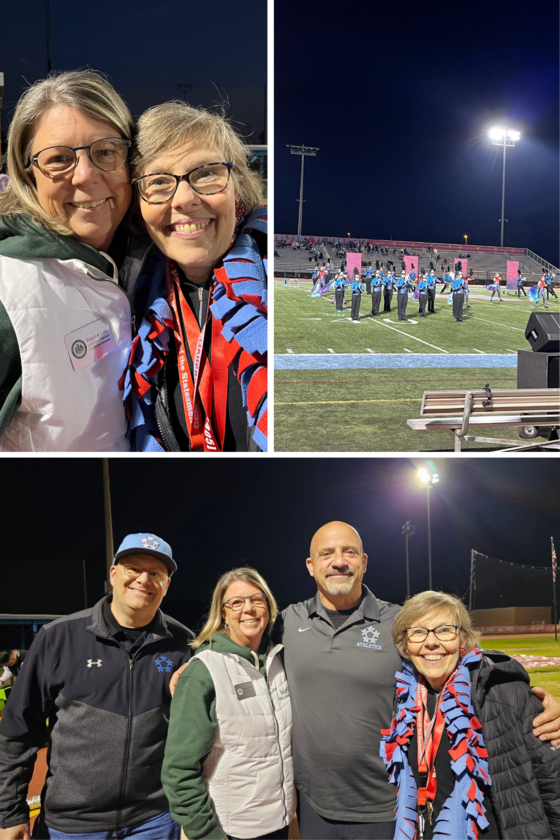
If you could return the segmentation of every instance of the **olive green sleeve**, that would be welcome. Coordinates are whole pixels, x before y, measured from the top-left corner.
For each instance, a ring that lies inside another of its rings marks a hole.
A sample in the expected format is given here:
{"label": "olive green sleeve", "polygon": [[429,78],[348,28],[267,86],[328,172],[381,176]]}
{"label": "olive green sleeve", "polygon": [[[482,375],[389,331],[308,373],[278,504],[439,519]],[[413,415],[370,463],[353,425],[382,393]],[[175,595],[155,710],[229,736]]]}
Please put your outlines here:
{"label": "olive green sleeve", "polygon": [[184,833],[189,840],[224,840],[227,834],[219,827],[203,778],[203,764],[214,745],[217,726],[215,706],[216,700],[214,684],[207,668],[201,660],[193,660],[179,678],[171,705],[170,721],[162,772],[163,788],[168,799],[172,818],[183,827]]}
{"label": "olive green sleeve", "polygon": [[18,344],[14,329],[8,314],[2,302],[0,300],[0,436],[4,433],[17,411],[21,401],[22,387],[22,370]]}

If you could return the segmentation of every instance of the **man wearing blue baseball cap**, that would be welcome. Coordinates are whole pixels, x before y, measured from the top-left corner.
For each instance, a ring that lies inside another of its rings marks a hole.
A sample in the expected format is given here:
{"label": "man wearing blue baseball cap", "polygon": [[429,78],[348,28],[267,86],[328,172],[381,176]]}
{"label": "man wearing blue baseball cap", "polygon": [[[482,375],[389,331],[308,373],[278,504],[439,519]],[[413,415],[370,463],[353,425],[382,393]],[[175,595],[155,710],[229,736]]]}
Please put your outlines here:
{"label": "man wearing blue baseball cap", "polygon": [[62,840],[83,836],[85,840],[134,839],[139,840],[176,840],[181,829],[171,818],[160,778],[169,717],[171,672],[189,660],[192,631],[161,612],[160,607],[177,567],[169,544],[154,534],[142,533],[127,535],[115,555],[109,578],[114,591],[92,607],[52,622],[40,630],[26,658],[0,724],[0,840],[27,840],[30,836],[26,793],[38,749],[49,739],[48,768],[39,825],[34,828],[34,837]]}

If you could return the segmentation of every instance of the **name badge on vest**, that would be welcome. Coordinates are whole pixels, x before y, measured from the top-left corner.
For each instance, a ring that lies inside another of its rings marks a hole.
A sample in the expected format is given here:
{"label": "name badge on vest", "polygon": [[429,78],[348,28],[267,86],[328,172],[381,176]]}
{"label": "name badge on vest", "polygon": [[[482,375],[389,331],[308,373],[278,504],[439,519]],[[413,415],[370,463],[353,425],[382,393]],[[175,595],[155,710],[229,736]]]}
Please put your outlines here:
{"label": "name badge on vest", "polygon": [[79,370],[97,361],[117,349],[115,342],[108,323],[103,320],[99,319],[66,335],[64,338],[73,368]]}
{"label": "name badge on vest", "polygon": [[241,684],[235,685],[235,691],[236,695],[239,700],[243,700],[250,697],[255,697],[256,693],[254,685],[252,681]]}

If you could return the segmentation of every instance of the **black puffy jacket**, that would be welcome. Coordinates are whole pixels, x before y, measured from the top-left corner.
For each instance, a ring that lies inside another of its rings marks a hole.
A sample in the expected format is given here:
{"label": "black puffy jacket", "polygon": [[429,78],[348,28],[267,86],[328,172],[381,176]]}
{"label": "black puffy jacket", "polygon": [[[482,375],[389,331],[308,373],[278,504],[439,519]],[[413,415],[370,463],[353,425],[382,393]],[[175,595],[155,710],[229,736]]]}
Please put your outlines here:
{"label": "black puffy jacket", "polygon": [[533,720],[542,710],[542,705],[531,692],[526,672],[520,673],[519,664],[497,651],[486,651],[483,660],[471,667],[473,705],[483,729],[483,735],[489,755],[489,770],[492,782],[489,793],[499,823],[500,835],[505,840],[549,840],[560,837],[560,753],[547,742],[542,742],[532,734]]}

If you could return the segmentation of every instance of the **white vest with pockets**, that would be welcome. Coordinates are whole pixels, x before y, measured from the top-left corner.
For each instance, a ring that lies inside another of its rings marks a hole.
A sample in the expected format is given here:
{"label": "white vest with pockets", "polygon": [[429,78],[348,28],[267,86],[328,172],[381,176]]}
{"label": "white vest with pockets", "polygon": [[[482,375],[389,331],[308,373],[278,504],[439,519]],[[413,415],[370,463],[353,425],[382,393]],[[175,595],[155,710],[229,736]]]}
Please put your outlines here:
{"label": "white vest with pockets", "polygon": [[[127,297],[114,281],[101,271],[79,260],[62,261],[57,259],[25,260],[0,257],[0,297],[15,331],[22,363],[22,395],[20,407],[0,440],[0,451],[130,451],[130,446],[126,438],[126,418],[118,383],[127,364],[131,341],[131,315]],[[108,327],[116,347],[87,366],[75,370],[65,338],[77,330],[81,339],[83,328],[97,321]]]}
{"label": "white vest with pockets", "polygon": [[277,645],[268,653],[266,661],[267,679],[249,661],[238,655],[205,650],[192,657],[202,660],[210,672],[216,691],[216,712],[218,724],[214,747],[204,763],[205,782],[218,822],[227,835],[242,838],[255,838],[282,828],[290,822],[296,807],[296,793],[293,778],[292,749],[291,743],[292,721],[288,685],[280,655],[282,645]]}

